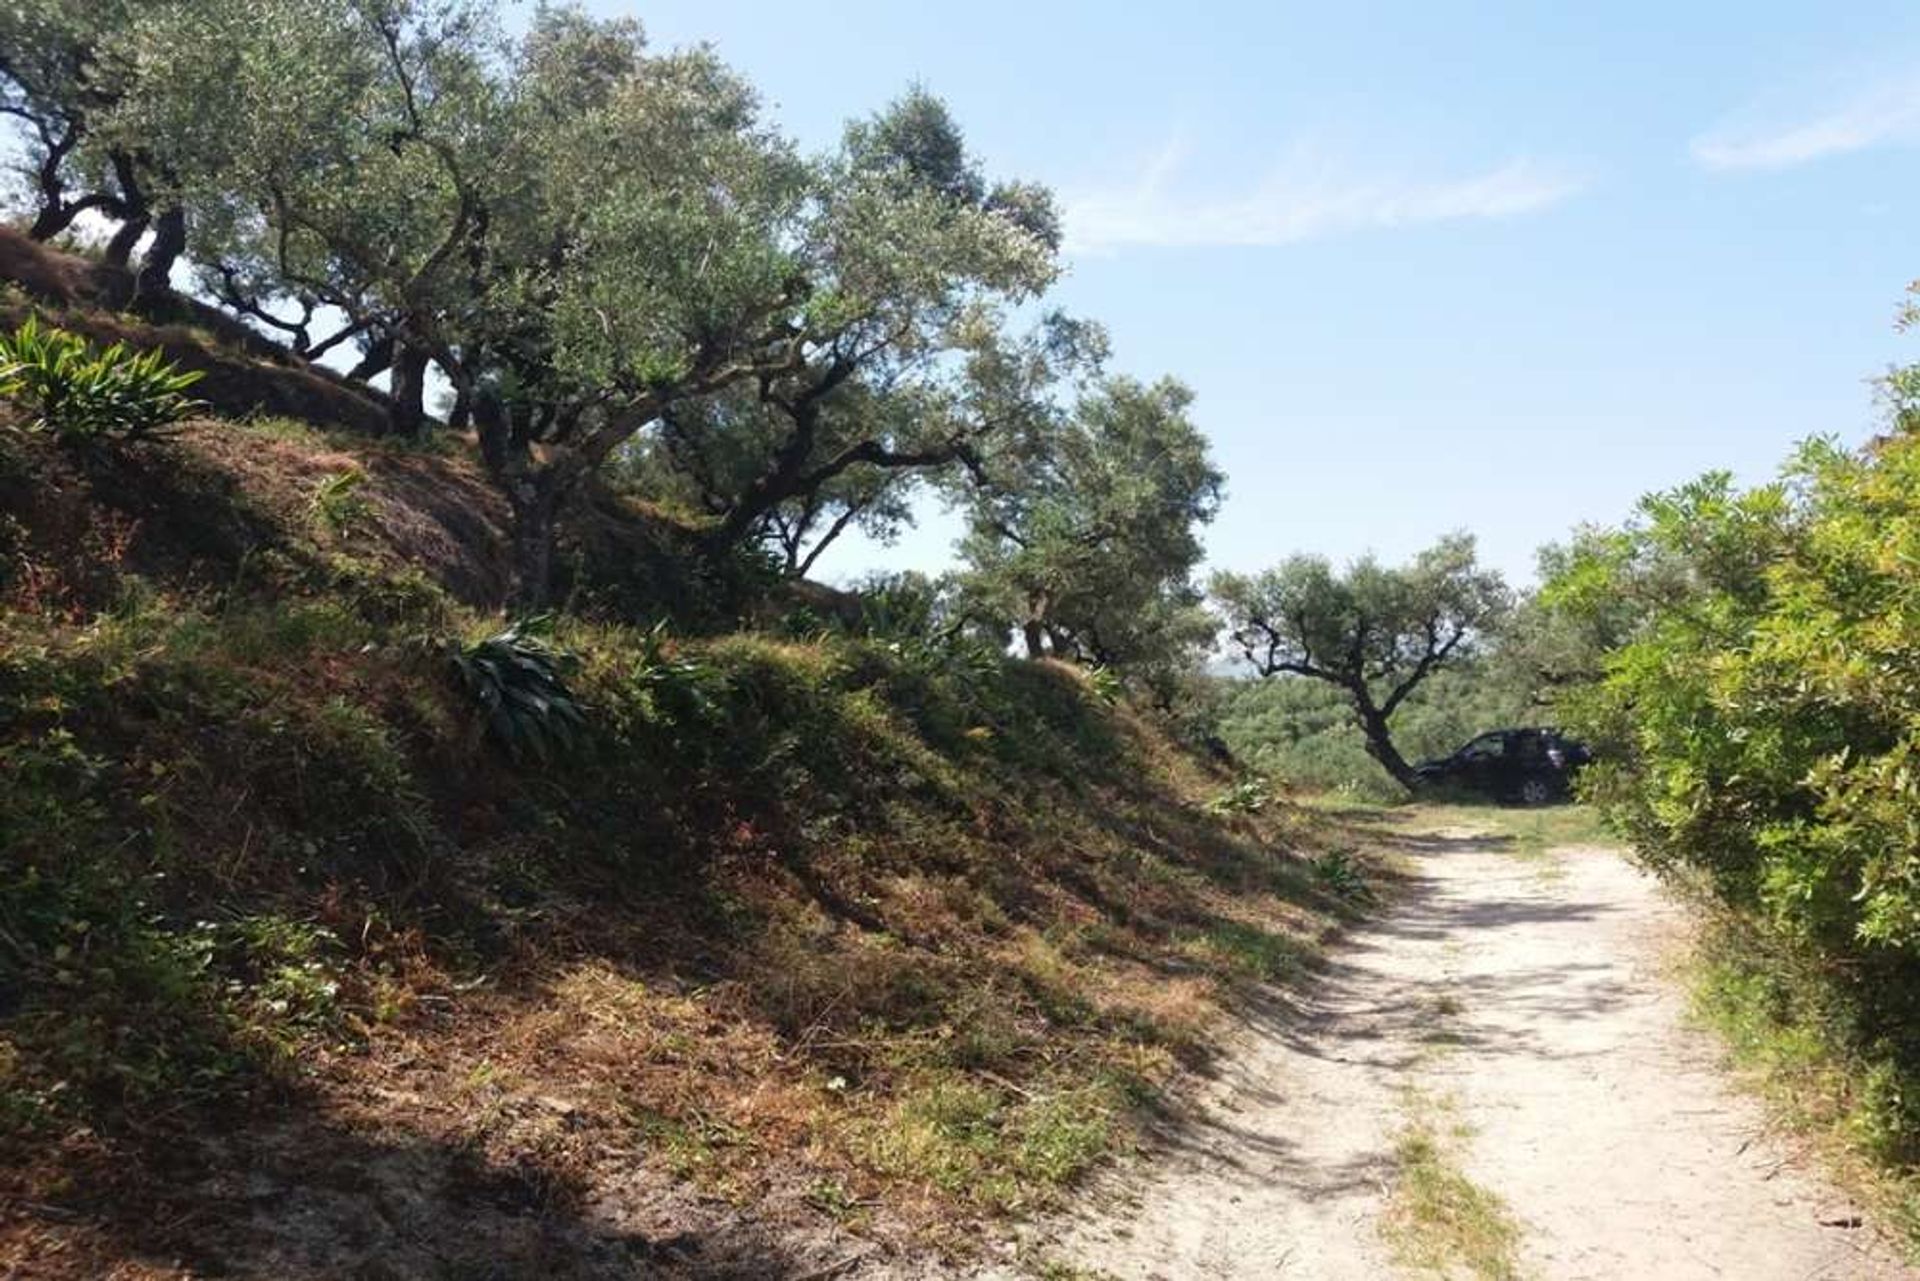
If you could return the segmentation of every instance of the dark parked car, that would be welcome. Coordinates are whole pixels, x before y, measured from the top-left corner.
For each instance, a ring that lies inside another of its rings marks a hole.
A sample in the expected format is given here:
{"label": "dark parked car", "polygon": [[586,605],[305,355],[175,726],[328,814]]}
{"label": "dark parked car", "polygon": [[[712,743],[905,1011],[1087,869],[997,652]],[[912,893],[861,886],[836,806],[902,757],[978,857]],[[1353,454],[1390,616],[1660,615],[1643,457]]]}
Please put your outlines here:
{"label": "dark parked car", "polygon": [[1416,774],[1425,784],[1455,787],[1505,801],[1539,805],[1568,796],[1573,775],[1591,760],[1591,752],[1583,745],[1549,728],[1499,729],[1478,736],[1448,756],[1416,765]]}

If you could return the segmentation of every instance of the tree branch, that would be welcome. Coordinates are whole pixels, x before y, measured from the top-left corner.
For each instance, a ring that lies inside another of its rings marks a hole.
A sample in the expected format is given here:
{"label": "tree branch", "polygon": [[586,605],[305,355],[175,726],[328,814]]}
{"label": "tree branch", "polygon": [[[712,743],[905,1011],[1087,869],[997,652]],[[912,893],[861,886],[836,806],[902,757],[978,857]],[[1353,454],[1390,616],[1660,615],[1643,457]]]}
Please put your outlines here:
{"label": "tree branch", "polygon": [[1468,634],[1465,623],[1458,623],[1444,642],[1440,640],[1440,623],[1438,617],[1429,618],[1425,626],[1428,639],[1426,650],[1409,675],[1391,692],[1381,707],[1383,716],[1391,716],[1395,710],[1429,674],[1449,657]]}
{"label": "tree branch", "polygon": [[817,540],[797,567],[797,576],[805,578],[820,556],[871,503],[849,503],[845,511],[832,522],[824,534]]}

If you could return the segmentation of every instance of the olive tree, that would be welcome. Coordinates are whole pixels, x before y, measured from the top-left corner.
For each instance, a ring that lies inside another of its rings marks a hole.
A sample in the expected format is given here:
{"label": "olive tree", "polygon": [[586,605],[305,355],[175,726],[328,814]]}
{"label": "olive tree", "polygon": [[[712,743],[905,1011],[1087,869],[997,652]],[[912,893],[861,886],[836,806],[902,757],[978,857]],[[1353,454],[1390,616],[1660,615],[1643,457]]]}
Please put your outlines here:
{"label": "olive tree", "polygon": [[1170,378],[1152,384],[1107,375],[1092,382],[1058,419],[1002,441],[967,497],[969,530],[963,545],[968,593],[984,608],[1020,632],[1029,657],[1052,655],[1122,666],[1175,661],[1203,650],[1215,632],[1190,577],[1203,553],[1197,531],[1217,513],[1223,478],[1209,458],[1206,440],[1188,417],[1192,393]]}
{"label": "olive tree", "polygon": [[1012,426],[1074,356],[1071,324],[1052,316],[1026,338],[1007,334],[1004,312],[1038,297],[1057,275],[1058,227],[1047,192],[1017,184],[989,184],[943,105],[918,89],[875,116],[849,125],[838,152],[820,162],[796,265],[811,290],[803,337],[788,363],[763,369],[725,394],[674,406],[647,444],[652,471],[674,475],[708,525],[708,546],[719,553],[755,537],[781,542],[790,568],[801,570],[847,526],[860,522],[884,531],[906,519],[905,494],[930,473],[967,465],[987,438]]}
{"label": "olive tree", "polygon": [[1478,566],[1472,536],[1454,533],[1401,566],[1384,566],[1369,555],[1339,573],[1323,556],[1297,555],[1257,575],[1218,573],[1210,583],[1235,647],[1260,677],[1293,676],[1326,682],[1344,692],[1371,754],[1396,781],[1412,789],[1416,775],[1392,740],[1391,719],[1408,697],[1435,672],[1466,659],[1510,607],[1511,595],[1498,574]]}
{"label": "olive tree", "polygon": [[606,26],[562,14],[523,45],[508,75],[511,147],[501,167],[516,183],[489,209],[483,267],[488,286],[459,346],[445,360],[458,389],[471,388],[482,452],[514,508],[521,599],[545,597],[554,517],[571,492],[619,451],[671,436],[684,466],[707,468],[711,548],[725,550],[850,474],[939,466],[960,456],[970,440],[995,425],[977,370],[1019,343],[1003,338],[998,305],[1026,302],[1051,280],[1055,239],[1046,200],[1025,187],[989,187],[975,172],[943,107],[918,93],[851,129],[836,154],[808,159],[763,120],[752,88],[706,51],[618,56]]}
{"label": "olive tree", "polygon": [[[393,429],[410,434],[422,428],[428,361],[454,351],[483,283],[472,274],[490,205],[509,178],[501,163],[509,142],[490,11],[480,4],[418,0],[197,0],[161,6],[116,44],[127,71],[127,90],[98,130],[128,147],[144,143],[164,150],[169,196],[193,223],[199,279],[208,294],[312,359],[346,341],[358,342],[366,357],[353,373],[368,378],[392,371]],[[317,315],[343,318],[328,336],[314,334]]]}
{"label": "olive tree", "polygon": [[131,55],[148,26],[183,6],[180,0],[8,0],[0,5],[0,115],[15,121],[24,159],[19,170],[32,213],[28,235],[43,241],[67,231],[82,214],[93,213],[120,224],[104,249],[107,262],[125,267],[137,243],[158,220],[157,233],[141,270],[142,291],[164,290],[172,264],[184,247],[184,215],[158,192],[169,171],[157,137],[131,138],[107,126],[135,81]]}
{"label": "olive tree", "polygon": [[[1051,380],[1055,325],[1032,337],[1009,337],[1005,318],[1040,295],[1057,273],[1058,224],[1045,191],[984,178],[942,104],[918,90],[849,129],[836,151],[808,158],[765,121],[752,87],[704,48],[655,54],[636,25],[542,5],[517,41],[498,32],[491,0],[118,0],[141,17],[108,34],[117,92],[87,125],[88,136],[130,154],[151,154],[165,204],[152,251],[169,264],[191,220],[203,287],[310,358],[351,340],[361,348],[360,377],[392,373],[395,428],[420,430],[427,368],[438,366],[513,512],[517,591],[526,604],[546,598],[555,519],[582,481],[616,456],[658,448],[657,471],[700,490],[714,552],[784,529],[796,548],[863,518],[884,526],[904,513],[902,483],[967,461],[982,439],[1027,413],[1033,390]],[[345,317],[333,334],[315,330],[321,314]]]}
{"label": "olive tree", "polygon": [[539,9],[523,39],[507,47],[484,0],[209,0],[183,7],[142,34],[140,90],[117,115],[127,134],[169,138],[186,160],[181,187],[201,225],[216,292],[263,324],[292,304],[295,341],[311,306],[339,311],[373,357],[362,373],[392,363],[400,427],[416,424],[426,364],[438,365],[476,426],[488,470],[512,506],[518,593],[531,604],[546,597],[554,518],[581,480],[670,406],[797,360],[812,292],[800,268],[814,171],[760,116],[752,89],[705,50],[651,55],[634,24],[597,22],[569,9]]}
{"label": "olive tree", "polygon": [[20,172],[33,213],[29,235],[45,241],[67,229],[79,215],[113,200],[113,193],[103,190],[74,190],[77,155],[94,107],[111,95],[110,81],[98,64],[98,43],[120,6],[67,3],[26,4],[0,3],[0,113],[17,123],[24,154]]}
{"label": "olive tree", "polygon": [[[739,386],[704,400],[684,403],[665,411],[659,424],[617,458],[616,483],[706,529],[704,544],[709,554],[725,553],[745,539],[759,542],[774,554],[784,575],[803,578],[844,533],[853,528],[880,542],[890,542],[913,521],[913,499],[924,490],[922,470],[858,461],[825,476],[804,478],[791,494],[761,504],[761,516],[737,536],[727,525],[747,492],[763,475],[788,420],[760,402],[757,387]],[[873,406],[851,392],[841,397],[832,417],[873,414]],[[827,435],[841,437],[836,420],[827,422]]]}

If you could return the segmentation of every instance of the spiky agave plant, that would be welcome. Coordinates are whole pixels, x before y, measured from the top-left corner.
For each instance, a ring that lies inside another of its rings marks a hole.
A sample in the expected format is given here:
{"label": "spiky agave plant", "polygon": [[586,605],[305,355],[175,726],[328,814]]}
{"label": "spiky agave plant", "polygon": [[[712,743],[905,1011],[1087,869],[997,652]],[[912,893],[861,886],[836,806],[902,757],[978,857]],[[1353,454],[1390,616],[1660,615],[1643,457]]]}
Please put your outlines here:
{"label": "spiky agave plant", "polygon": [[515,760],[548,759],[558,750],[571,750],[585,721],[583,711],[566,686],[565,677],[577,661],[574,655],[551,640],[552,617],[540,615],[515,620],[499,632],[453,649],[451,659],[455,672],[482,712],[487,734]]}
{"label": "spiky agave plant", "polygon": [[1124,683],[1119,673],[1109,666],[1099,664],[1086,669],[1084,674],[1088,689],[1097,702],[1108,707],[1118,705],[1124,693]]}

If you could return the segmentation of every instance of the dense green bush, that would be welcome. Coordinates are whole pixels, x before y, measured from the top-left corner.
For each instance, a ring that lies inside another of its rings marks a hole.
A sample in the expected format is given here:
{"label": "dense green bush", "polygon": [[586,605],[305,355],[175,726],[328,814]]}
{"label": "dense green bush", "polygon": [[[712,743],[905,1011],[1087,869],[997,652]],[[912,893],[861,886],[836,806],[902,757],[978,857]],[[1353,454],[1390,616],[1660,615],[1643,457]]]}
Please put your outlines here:
{"label": "dense green bush", "polygon": [[107,438],[134,440],[149,437],[201,408],[186,392],[202,377],[196,371],[181,371],[157,350],[135,353],[119,342],[102,350],[66,331],[42,326],[31,316],[10,335],[0,336],[0,396],[22,405],[30,415],[29,428],[49,432],[63,443],[76,444]]}
{"label": "dense green bush", "polygon": [[[1550,602],[1574,613],[1635,601],[1645,618],[1635,639],[1610,655],[1603,679],[1572,699],[1570,720],[1602,748],[1589,788],[1655,867],[1696,880],[1807,961],[1800,967],[1831,989],[1821,1008],[1848,1012],[1839,1048],[1866,1061],[1861,1079],[1896,1077],[1920,1087],[1920,682],[1920,437],[1903,431],[1854,454],[1822,442],[1804,447],[1777,483],[1741,492],[1722,474],[1646,500],[1636,521],[1588,544],[1548,588]],[[1871,1103],[1879,1133],[1899,1133],[1907,1156],[1920,1154],[1920,1091],[1878,1090]]]}

